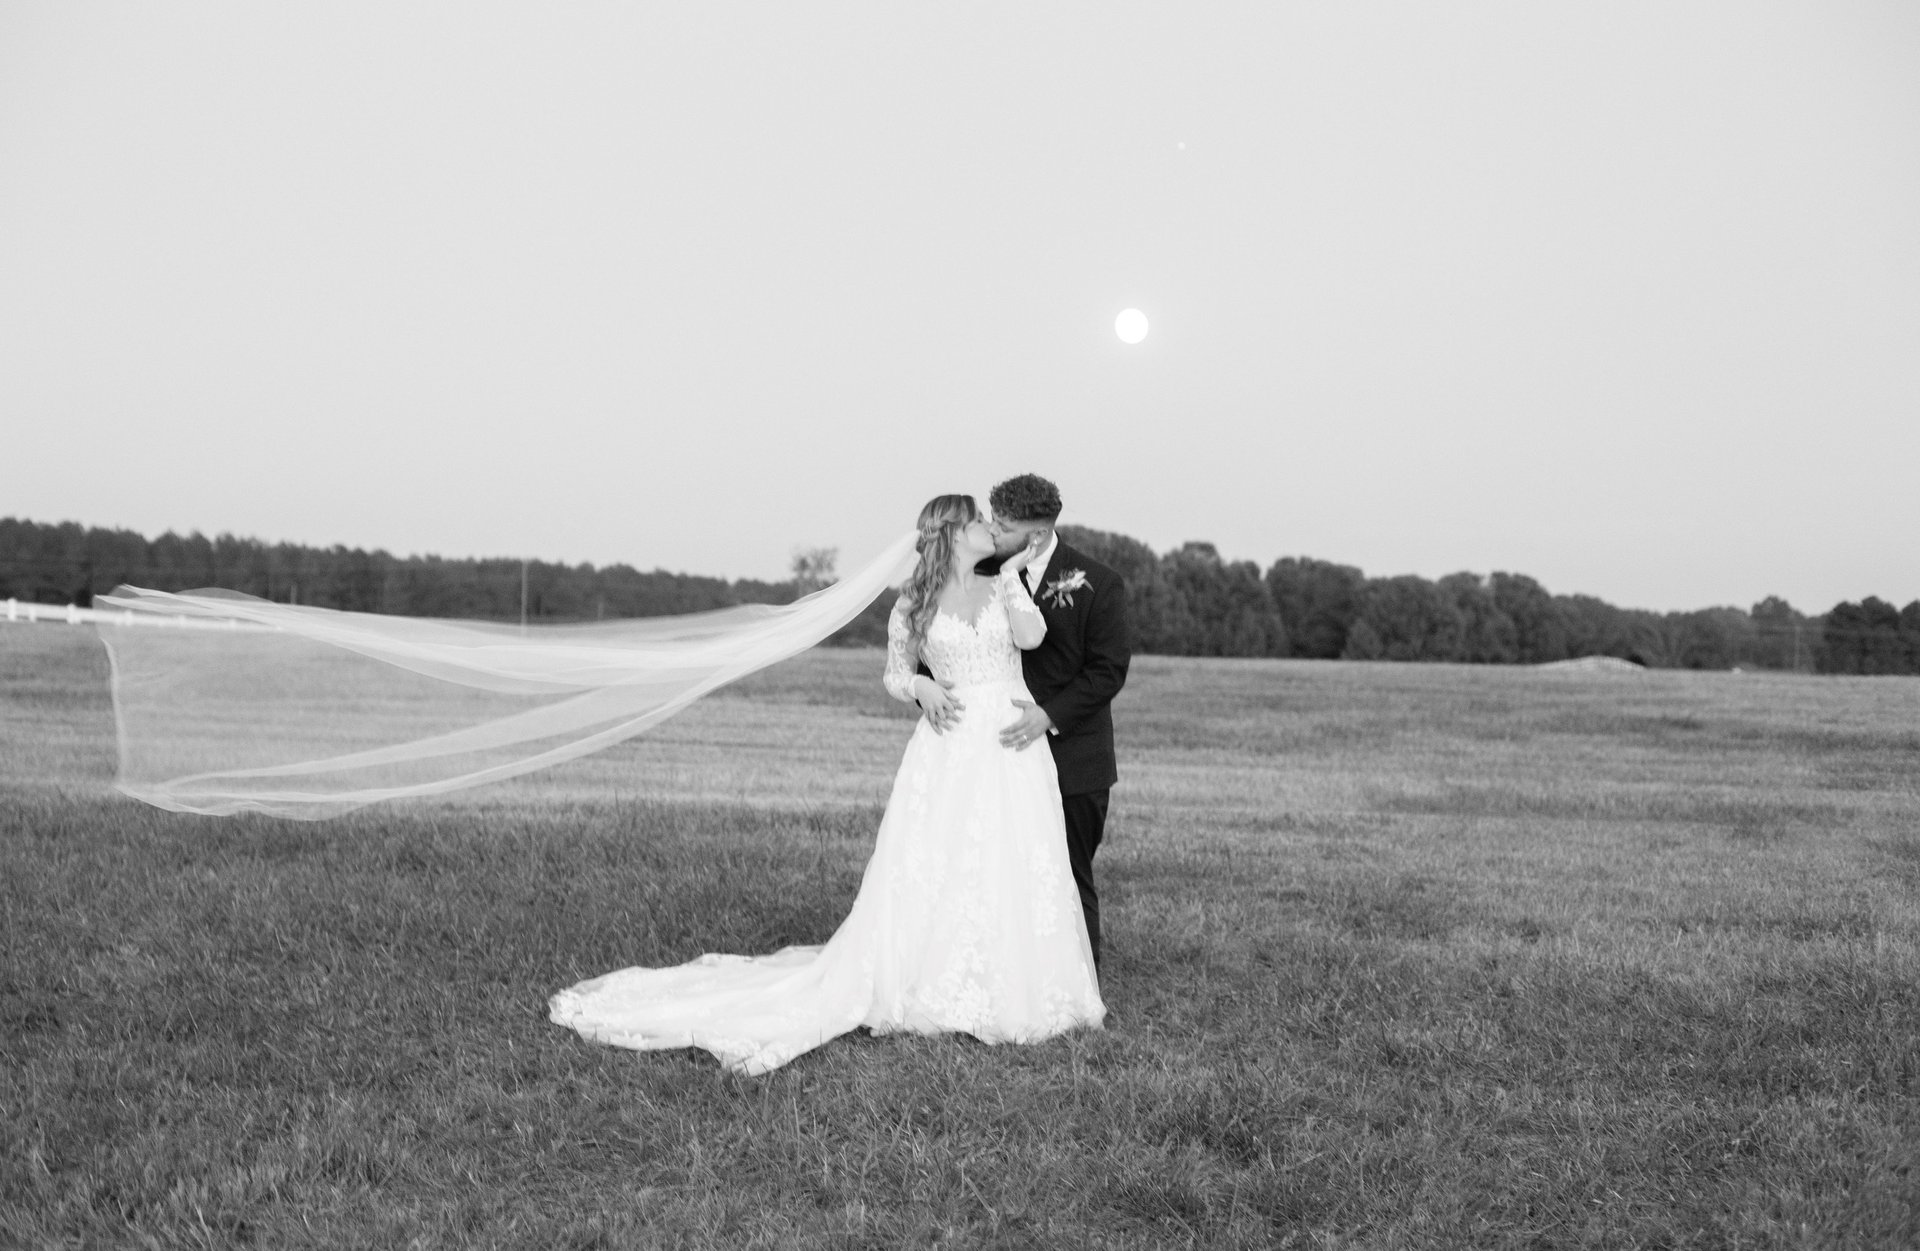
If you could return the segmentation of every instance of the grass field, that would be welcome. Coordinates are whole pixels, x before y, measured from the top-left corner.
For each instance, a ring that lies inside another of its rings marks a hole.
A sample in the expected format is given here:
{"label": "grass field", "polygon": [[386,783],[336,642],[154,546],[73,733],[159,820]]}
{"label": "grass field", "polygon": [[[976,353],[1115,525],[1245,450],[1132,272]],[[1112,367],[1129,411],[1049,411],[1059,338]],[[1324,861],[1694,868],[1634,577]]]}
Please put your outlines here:
{"label": "grass field", "polygon": [[544,1018],[552,990],[609,969],[825,939],[849,905],[910,721],[879,689],[877,653],[813,652],[709,699],[644,739],[531,780],[316,824],[176,817],[117,797],[103,649],[80,628],[11,626],[0,639],[0,1246],[1611,1247],[1913,1246],[1920,1229],[1920,680],[1676,673],[1586,677],[1515,669],[1141,658],[1118,706],[1123,775],[1102,857],[1110,1028],[1025,1049],[962,1040],[848,1036],[758,1080],[728,1075],[701,1052],[634,1054],[589,1046]]}

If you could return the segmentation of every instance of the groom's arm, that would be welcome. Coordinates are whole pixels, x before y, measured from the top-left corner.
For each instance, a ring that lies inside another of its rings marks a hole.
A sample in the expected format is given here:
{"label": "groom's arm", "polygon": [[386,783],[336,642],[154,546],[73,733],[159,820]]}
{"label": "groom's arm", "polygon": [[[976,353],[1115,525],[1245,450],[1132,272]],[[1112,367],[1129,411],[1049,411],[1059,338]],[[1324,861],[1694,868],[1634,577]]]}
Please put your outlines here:
{"label": "groom's arm", "polygon": [[1060,692],[1041,705],[1056,732],[1070,735],[1087,718],[1109,703],[1124,685],[1130,661],[1129,633],[1124,580],[1116,575],[1095,585],[1086,625],[1083,666]]}

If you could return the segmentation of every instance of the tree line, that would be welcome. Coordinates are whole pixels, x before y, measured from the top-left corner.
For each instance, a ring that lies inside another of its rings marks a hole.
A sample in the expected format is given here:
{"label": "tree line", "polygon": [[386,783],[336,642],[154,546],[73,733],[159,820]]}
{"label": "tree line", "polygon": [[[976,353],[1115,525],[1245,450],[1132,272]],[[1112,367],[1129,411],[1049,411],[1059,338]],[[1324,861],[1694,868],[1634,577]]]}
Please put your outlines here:
{"label": "tree line", "polygon": [[1526,574],[1460,572],[1433,580],[1414,575],[1370,578],[1356,567],[1305,557],[1284,557],[1264,570],[1252,561],[1227,561],[1210,543],[1190,542],[1163,554],[1127,536],[1079,527],[1061,527],[1067,540],[1121,572],[1127,581],[1136,646],[1143,652],[1177,655],[1368,659],[1498,664],[1537,664],[1592,655],[1613,656],[1649,667],[1710,669],[1753,668],[1813,670],[1836,673],[1920,673],[1920,599],[1898,611],[1877,599],[1840,604],[1823,616],[1810,616],[1771,596],[1747,609],[1724,607],[1666,613],[1620,608],[1592,596],[1553,594]]}
{"label": "tree line", "polygon": [[720,579],[655,570],[644,573],[622,564],[600,567],[528,560],[518,559],[448,559],[435,556],[396,557],[383,550],[274,544],[229,535],[165,534],[151,541],[134,531],[47,524],[0,518],[0,597],[85,605],[123,583],[169,592],[217,586],[276,601],[364,612],[509,621],[528,620],[575,621],[688,613],[747,603],[785,603],[796,597],[795,583]]}
{"label": "tree line", "polygon": [[[1125,576],[1137,651],[1168,655],[1373,659],[1515,664],[1606,654],[1651,667],[1800,669],[1836,673],[1920,673],[1920,599],[1900,610],[1872,596],[1813,617],[1772,596],[1752,606],[1663,613],[1616,607],[1592,596],[1553,594],[1524,574],[1368,577],[1359,568],[1306,557],[1284,557],[1264,569],[1251,561],[1227,561],[1210,543],[1190,542],[1163,554],[1126,535],[1067,525],[1063,537]],[[273,544],[228,535],[172,534],[149,540],[136,532],[0,518],[0,597],[86,606],[121,582],[167,591],[219,586],[274,600],[357,611],[502,620],[575,621],[685,613],[748,603],[785,603],[833,579],[832,549],[796,550],[790,581],[730,580],[627,566],[393,555],[382,550]],[[884,644],[891,596],[883,596],[830,641],[858,645]]]}

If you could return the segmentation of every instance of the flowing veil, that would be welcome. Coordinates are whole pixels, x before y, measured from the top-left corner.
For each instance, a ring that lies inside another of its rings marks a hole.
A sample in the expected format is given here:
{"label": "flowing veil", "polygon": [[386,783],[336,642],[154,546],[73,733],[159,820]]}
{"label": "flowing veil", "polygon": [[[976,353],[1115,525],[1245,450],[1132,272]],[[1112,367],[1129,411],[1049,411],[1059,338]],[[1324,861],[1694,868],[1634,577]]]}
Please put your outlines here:
{"label": "flowing veil", "polygon": [[643,732],[717,687],[803,651],[843,626],[912,568],[916,535],[909,532],[854,575],[788,605],[744,605],[712,612],[591,624],[530,626],[387,616],[287,605],[216,589],[177,594],[123,586],[95,603],[111,613],[97,624],[110,655],[120,758],[117,786],[131,796],[170,810],[216,815],[253,811],[295,819],[321,819],[385,799],[438,794],[530,772],[598,750]]}

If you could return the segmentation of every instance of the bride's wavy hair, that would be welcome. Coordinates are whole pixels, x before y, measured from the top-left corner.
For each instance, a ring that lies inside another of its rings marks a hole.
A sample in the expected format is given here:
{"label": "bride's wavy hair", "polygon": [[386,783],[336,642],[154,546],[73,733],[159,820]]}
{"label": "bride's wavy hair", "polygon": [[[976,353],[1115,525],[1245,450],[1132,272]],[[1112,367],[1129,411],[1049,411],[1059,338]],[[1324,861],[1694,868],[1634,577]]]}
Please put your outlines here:
{"label": "bride's wavy hair", "polygon": [[928,502],[919,513],[916,549],[920,557],[902,593],[907,604],[910,637],[917,650],[923,643],[937,611],[939,594],[948,577],[953,556],[955,534],[959,529],[981,518],[975,499],[968,495],[940,495]]}

